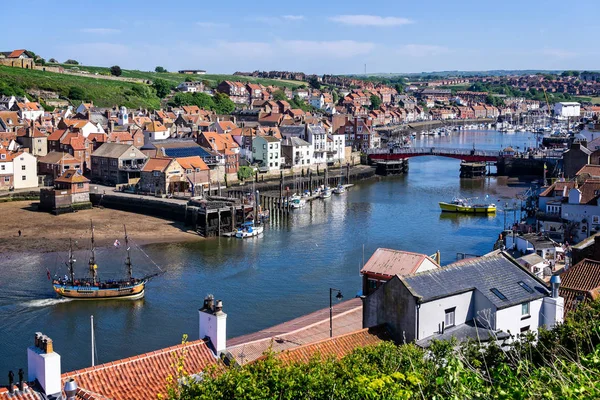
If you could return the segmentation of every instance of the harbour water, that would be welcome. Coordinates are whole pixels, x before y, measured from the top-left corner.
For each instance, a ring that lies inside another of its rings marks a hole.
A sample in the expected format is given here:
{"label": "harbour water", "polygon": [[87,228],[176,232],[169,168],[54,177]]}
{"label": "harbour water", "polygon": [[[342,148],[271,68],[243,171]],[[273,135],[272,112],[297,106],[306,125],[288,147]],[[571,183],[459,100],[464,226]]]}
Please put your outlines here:
{"label": "harbour water", "polygon": [[[456,260],[457,253],[482,254],[490,251],[504,223],[502,211],[493,216],[442,215],[437,204],[455,196],[487,198],[490,202],[509,203],[522,188],[507,187],[505,179],[492,177],[476,180],[459,180],[459,160],[426,156],[410,159],[410,170],[407,175],[358,183],[346,194],[313,202],[302,209],[293,211],[287,220],[267,228],[261,237],[250,239],[220,238],[185,244],[149,245],[143,251],[168,272],[149,283],[145,299],[135,301],[82,302],[59,300],[54,296],[45,269],[65,275],[66,245],[64,254],[0,254],[0,383],[4,383],[8,371],[26,367],[26,347],[31,345],[35,331],[42,331],[54,340],[56,351],[62,355],[63,372],[91,365],[90,316],[94,314],[98,364],[178,344],[185,332],[192,341],[198,338],[198,309],[205,295],[211,293],[224,302],[224,310],[228,315],[228,338],[250,333],[328,306],[328,287],[340,288],[345,298],[354,297],[360,289],[359,268],[378,246],[432,254],[440,250],[443,265]],[[427,137],[413,141],[415,146],[456,147],[497,150],[509,146],[522,148],[535,145],[535,136],[523,133],[508,135],[492,131],[467,131],[443,137]],[[99,274],[105,279],[124,275],[124,249],[109,248],[98,251]],[[156,268],[142,252],[134,248],[133,261],[137,275],[156,272]],[[76,256],[80,274],[86,273],[87,243],[79,243]]]}

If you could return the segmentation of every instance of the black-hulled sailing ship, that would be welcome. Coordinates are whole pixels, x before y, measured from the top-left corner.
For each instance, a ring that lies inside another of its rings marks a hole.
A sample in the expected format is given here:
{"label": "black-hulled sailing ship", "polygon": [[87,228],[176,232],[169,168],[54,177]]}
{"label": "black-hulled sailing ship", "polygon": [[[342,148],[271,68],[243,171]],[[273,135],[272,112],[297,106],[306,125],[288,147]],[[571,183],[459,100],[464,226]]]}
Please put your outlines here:
{"label": "black-hulled sailing ship", "polygon": [[138,299],[144,297],[145,286],[149,279],[159,274],[152,275],[141,278],[134,278],[133,275],[129,243],[127,232],[125,226],[125,243],[127,254],[125,264],[127,271],[127,278],[122,280],[98,280],[98,266],[96,262],[94,236],[94,228],[92,223],[91,232],[91,252],[88,264],[89,272],[89,277],[83,278],[76,278],[74,267],[75,263],[71,241],[70,240],[69,257],[67,264],[69,274],[63,279],[53,279],[53,285],[54,291],[62,297],[79,300],[129,299]]}

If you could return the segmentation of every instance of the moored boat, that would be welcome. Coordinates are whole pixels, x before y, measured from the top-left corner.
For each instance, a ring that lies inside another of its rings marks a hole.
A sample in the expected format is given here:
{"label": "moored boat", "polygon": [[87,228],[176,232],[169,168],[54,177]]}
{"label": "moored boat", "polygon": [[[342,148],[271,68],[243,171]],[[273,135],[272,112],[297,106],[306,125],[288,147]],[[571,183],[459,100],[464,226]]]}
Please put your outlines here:
{"label": "moored boat", "polygon": [[331,197],[332,193],[331,189],[329,187],[325,187],[321,192],[319,197],[323,199]]}
{"label": "moored boat", "polygon": [[342,194],[346,192],[346,190],[344,186],[342,185],[338,185],[337,187],[333,189],[333,193],[336,194]]}
{"label": "moored boat", "polygon": [[439,206],[443,212],[467,213],[478,214],[488,214],[496,212],[496,204],[472,204],[466,199],[455,198],[450,202],[439,202]]}
{"label": "moored boat", "polygon": [[245,222],[237,231],[235,236],[242,239],[257,236],[260,234],[264,231],[264,227],[259,225],[257,226],[252,222]]}
{"label": "moored boat", "polygon": [[95,256],[94,233],[94,228],[92,224],[91,256],[88,263],[90,276],[86,278],[75,278],[74,266],[76,261],[73,257],[72,245],[70,245],[69,252],[69,259],[67,263],[69,274],[63,279],[54,279],[52,283],[54,291],[60,296],[71,299],[78,300],[98,300],[121,299],[138,299],[143,297],[145,293],[145,286],[149,279],[159,274],[147,276],[142,278],[137,278],[133,277],[129,243],[126,229],[125,232],[125,241],[127,252],[125,264],[127,268],[127,279],[119,280],[99,280],[97,272],[98,268]]}
{"label": "moored boat", "polygon": [[291,208],[296,209],[297,209],[305,207],[306,203],[306,200],[302,199],[295,199],[291,201]]}

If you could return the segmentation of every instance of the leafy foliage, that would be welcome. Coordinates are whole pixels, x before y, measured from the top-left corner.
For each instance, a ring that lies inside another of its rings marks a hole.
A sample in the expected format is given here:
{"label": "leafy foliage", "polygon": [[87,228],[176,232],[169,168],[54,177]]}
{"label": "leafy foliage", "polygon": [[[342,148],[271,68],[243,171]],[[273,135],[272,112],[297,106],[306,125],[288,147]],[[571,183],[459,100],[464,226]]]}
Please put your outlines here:
{"label": "leafy foliage", "polygon": [[65,61],[64,64],[75,65],[79,65],[79,62],[75,60],[71,59],[69,59]]}
{"label": "leafy foliage", "polygon": [[376,110],[379,109],[382,103],[382,102],[381,98],[375,95],[371,95],[370,97],[371,107],[372,110]]}
{"label": "leafy foliage", "polygon": [[549,399],[583,399],[600,398],[600,301],[586,305],[582,305],[562,324],[550,331],[541,330],[537,337],[532,334],[520,336],[513,344],[501,347],[493,342],[484,345],[476,342],[458,343],[454,341],[437,341],[425,350],[412,344],[397,346],[389,342],[356,350],[340,360],[316,356],[307,363],[285,363],[269,352],[263,359],[242,367],[216,368],[206,370],[202,381],[189,383],[169,389],[169,398],[174,400],[195,399],[353,399]]}
{"label": "leafy foliage", "polygon": [[238,169],[238,179],[242,181],[248,180],[249,179],[253,177],[254,173],[254,172],[253,168],[246,166],[240,166]]}
{"label": "leafy foliage", "polygon": [[160,73],[164,73],[168,72],[165,68],[161,66],[157,66],[155,69],[155,72]]}
{"label": "leafy foliage", "polygon": [[296,94],[290,101],[289,99],[289,103],[292,109],[300,109],[306,112],[312,110],[312,106],[311,106],[298,96]]}
{"label": "leafy foliage", "polygon": [[195,93],[178,93],[169,101],[169,105],[177,107],[188,105],[195,105],[202,109],[215,111],[218,114],[231,114],[235,109],[235,105],[225,93],[218,93],[213,97],[212,97],[205,93],[197,92]]}
{"label": "leafy foliage", "polygon": [[286,95],[284,91],[282,90],[278,90],[273,93],[273,100],[276,101],[286,101],[288,100]]}
{"label": "leafy foliage", "polygon": [[173,87],[173,85],[167,81],[162,79],[155,79],[153,82],[152,87],[156,90],[156,94],[159,98],[163,98],[167,96],[171,91]]}
{"label": "leafy foliage", "polygon": [[110,66],[110,71],[111,75],[116,76],[120,76],[122,75],[122,71],[120,67],[116,65],[111,67]]}
{"label": "leafy foliage", "polygon": [[85,100],[85,94],[82,88],[75,86],[74,86],[69,89],[68,96],[71,100]]}
{"label": "leafy foliage", "polygon": [[218,114],[231,114],[235,109],[235,105],[227,95],[223,93],[216,93],[213,98],[215,106],[214,107],[214,111]]}

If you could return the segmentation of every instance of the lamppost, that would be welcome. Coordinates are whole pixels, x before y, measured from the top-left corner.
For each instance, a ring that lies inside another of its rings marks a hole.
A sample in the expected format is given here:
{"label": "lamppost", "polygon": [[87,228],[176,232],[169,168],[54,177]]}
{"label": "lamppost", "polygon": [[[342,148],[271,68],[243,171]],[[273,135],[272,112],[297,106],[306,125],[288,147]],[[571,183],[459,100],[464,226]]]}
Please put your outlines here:
{"label": "lamppost", "polygon": [[332,337],[332,299],[334,290],[336,292],[337,292],[336,296],[335,296],[337,300],[340,300],[344,297],[339,289],[331,288],[329,288],[330,306],[330,337]]}

